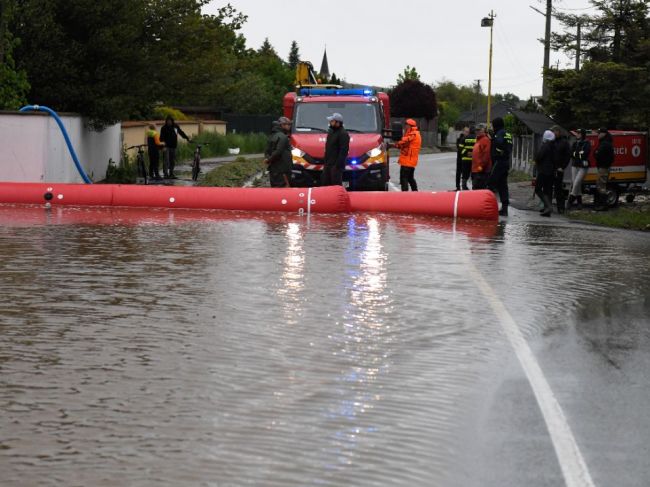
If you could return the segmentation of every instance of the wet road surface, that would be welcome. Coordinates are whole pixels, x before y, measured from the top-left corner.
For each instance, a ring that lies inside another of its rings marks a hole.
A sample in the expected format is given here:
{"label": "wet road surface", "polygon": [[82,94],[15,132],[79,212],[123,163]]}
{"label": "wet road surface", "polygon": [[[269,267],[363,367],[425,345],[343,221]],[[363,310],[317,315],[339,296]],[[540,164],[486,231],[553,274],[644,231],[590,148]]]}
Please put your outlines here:
{"label": "wet road surface", "polygon": [[[650,485],[650,392],[648,374],[650,367],[650,240],[647,235],[574,224],[559,218],[543,220],[531,212],[516,212],[499,224],[374,215],[304,217],[179,211],[34,209],[0,208],[0,295],[0,468],[2,485],[123,485],[534,486],[588,485],[645,486]],[[539,406],[548,396],[531,382],[524,355],[527,346],[546,381],[592,479],[572,484],[571,459],[557,456],[557,429]],[[415,176],[423,189],[445,190],[453,187],[453,154],[423,156]],[[523,341],[512,340],[513,324]]]}

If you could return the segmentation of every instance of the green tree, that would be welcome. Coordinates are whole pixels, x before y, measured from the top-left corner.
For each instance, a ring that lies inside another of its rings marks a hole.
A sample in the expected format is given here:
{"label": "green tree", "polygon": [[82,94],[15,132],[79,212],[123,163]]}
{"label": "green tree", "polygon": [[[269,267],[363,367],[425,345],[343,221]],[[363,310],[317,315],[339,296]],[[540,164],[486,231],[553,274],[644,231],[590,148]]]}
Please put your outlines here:
{"label": "green tree", "polygon": [[300,56],[298,43],[294,40],[292,42],[288,58],[288,62],[290,69],[295,70],[297,66],[300,61]]}
{"label": "green tree", "polygon": [[465,85],[457,85],[448,79],[437,83],[435,87],[436,94],[439,101],[446,103],[448,107],[448,111],[453,109],[453,113],[460,113],[476,109],[487,105],[487,96],[481,91],[477,91],[477,86]]}
{"label": "green tree", "polygon": [[29,85],[26,74],[24,70],[17,70],[12,53],[16,43],[8,28],[15,6],[13,1],[3,0],[0,3],[0,109],[17,109],[26,103],[29,90]]}
{"label": "green tree", "polygon": [[240,58],[234,71],[233,83],[228,89],[225,99],[225,105],[231,110],[239,113],[258,114],[270,114],[277,115],[281,113],[283,96],[288,91],[293,89],[295,73],[277,54],[267,38],[260,48],[256,51],[249,50],[244,56]]}
{"label": "green tree", "polygon": [[438,127],[454,127],[459,120],[460,115],[461,111],[458,106],[448,101],[440,101],[438,105]]}
{"label": "green tree", "polygon": [[623,64],[610,62],[606,63],[590,62],[585,64],[581,71],[567,70],[549,72],[551,87],[549,99],[546,107],[560,124],[567,126],[580,126],[589,127],[606,126],[610,128],[632,128],[647,127],[650,122],[650,105],[648,101],[650,93],[646,71],[642,68],[631,67]]}
{"label": "green tree", "polygon": [[397,85],[401,85],[403,83],[408,80],[413,80],[420,81],[420,76],[415,67],[411,67],[407,65],[403,72],[398,75],[397,81]]}
{"label": "green tree", "polygon": [[238,59],[246,56],[245,40],[238,31],[247,19],[230,5],[221,8],[216,15],[203,15],[200,10],[209,0],[113,0],[107,3],[88,0],[23,0],[12,25],[14,34],[22,40],[15,51],[18,68],[26,71],[31,83],[30,100],[59,110],[77,112],[90,118],[91,125],[98,128],[129,117],[148,116],[156,101],[168,104],[191,103],[211,105],[222,103],[230,86],[237,82]]}
{"label": "green tree", "polygon": [[156,101],[162,101],[169,105],[223,105],[229,87],[237,81],[239,74],[237,70],[239,60],[248,55],[244,39],[239,32],[246,19],[244,15],[238,12],[229,5],[220,9],[216,15],[209,16],[201,14],[200,8],[207,2],[203,1],[183,0],[172,2],[165,0],[160,1],[147,11],[148,19],[146,35],[150,64],[156,68],[151,72],[156,89]]}
{"label": "green tree", "polygon": [[510,104],[516,107],[521,101],[519,97],[512,93],[508,92],[504,94],[495,94],[493,97],[493,103],[500,103],[502,102]]}
{"label": "green tree", "polygon": [[153,87],[147,73],[149,67],[142,28],[146,18],[142,2],[135,0],[115,0],[109,3],[86,0],[24,0],[15,16],[14,31],[20,42],[15,51],[18,68],[27,71],[31,84],[30,101],[64,111],[78,112],[90,117],[92,125],[98,128],[126,117],[143,104],[153,99]]}
{"label": "green tree", "polygon": [[577,25],[581,24],[581,51],[584,52],[587,60],[606,62],[610,61],[623,63],[634,66],[644,65],[648,62],[650,46],[649,42],[650,24],[648,17],[648,0],[591,0],[591,5],[596,8],[594,14],[582,14],[578,15],[556,11],[555,16],[564,27],[564,31],[560,33],[554,33],[552,37],[552,48],[566,52],[570,55],[575,55],[577,48]]}

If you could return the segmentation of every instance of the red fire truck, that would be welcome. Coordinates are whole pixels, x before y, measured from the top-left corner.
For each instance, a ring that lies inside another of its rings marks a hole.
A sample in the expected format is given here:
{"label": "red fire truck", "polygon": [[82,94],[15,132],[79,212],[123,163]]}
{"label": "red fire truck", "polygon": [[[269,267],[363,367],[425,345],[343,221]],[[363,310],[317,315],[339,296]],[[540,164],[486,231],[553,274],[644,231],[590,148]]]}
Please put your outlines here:
{"label": "red fire truck", "polygon": [[[636,192],[640,191],[647,180],[647,174],[649,165],[648,152],[648,133],[635,131],[621,131],[611,130],[613,141],[615,157],[610,174],[608,188],[608,204],[612,206],[617,204],[619,195],[626,194],[626,201],[632,202]],[[591,132],[586,136],[592,145],[589,170],[584,180],[583,190],[588,193],[595,193],[598,176],[594,154],[598,144],[598,137],[596,132]]]}
{"label": "red fire truck", "polygon": [[337,112],[343,115],[345,127],[350,135],[350,150],[343,177],[343,185],[350,190],[387,190],[389,175],[388,137],[397,139],[401,137],[401,128],[396,126],[390,131],[390,106],[388,94],[381,92],[376,93],[371,89],[343,89],[338,86],[325,86],[313,85],[309,87],[298,87],[297,92],[287,93],[284,98],[284,115],[293,120],[291,139],[293,164],[291,185],[299,187],[310,187],[319,185],[322,172],[328,126],[327,117]]}

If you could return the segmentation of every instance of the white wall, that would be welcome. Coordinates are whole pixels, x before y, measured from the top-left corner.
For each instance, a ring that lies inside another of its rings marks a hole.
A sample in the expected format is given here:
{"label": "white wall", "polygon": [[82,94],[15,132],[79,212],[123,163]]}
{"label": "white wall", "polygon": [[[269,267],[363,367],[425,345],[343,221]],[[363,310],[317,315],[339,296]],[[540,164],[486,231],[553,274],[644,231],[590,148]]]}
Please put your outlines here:
{"label": "white wall", "polygon": [[[31,182],[41,181],[70,183],[83,181],[76,168],[59,127],[53,118],[46,114],[39,113],[21,114],[13,112],[0,112],[0,181]],[[84,121],[80,116],[66,114],[61,117],[81,164],[92,180],[97,181],[104,179],[109,159],[119,162],[120,156],[120,124],[112,126],[101,132],[96,132],[84,127]]]}

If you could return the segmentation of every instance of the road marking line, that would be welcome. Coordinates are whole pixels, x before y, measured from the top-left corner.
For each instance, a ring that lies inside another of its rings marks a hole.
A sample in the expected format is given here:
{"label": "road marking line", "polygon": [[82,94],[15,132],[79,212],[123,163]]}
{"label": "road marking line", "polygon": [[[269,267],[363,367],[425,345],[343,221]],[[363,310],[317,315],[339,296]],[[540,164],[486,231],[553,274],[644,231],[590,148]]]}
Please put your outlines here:
{"label": "road marking line", "polygon": [[494,290],[471,261],[467,258],[468,267],[478,287],[489,302],[492,309],[498,319],[516,354],[534,393],[548,429],[567,487],[595,487],[594,483],[562,409],[553,392],[538,362],[516,323]]}
{"label": "road marking line", "polygon": [[390,182],[388,183],[390,190],[390,191],[397,192],[401,191],[401,190],[397,185],[392,182]]}

